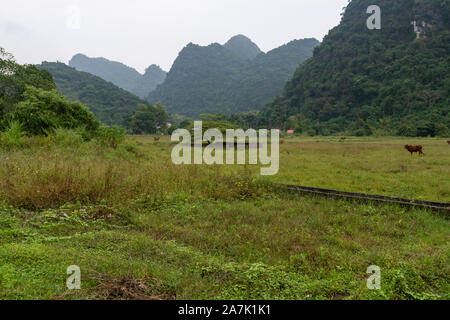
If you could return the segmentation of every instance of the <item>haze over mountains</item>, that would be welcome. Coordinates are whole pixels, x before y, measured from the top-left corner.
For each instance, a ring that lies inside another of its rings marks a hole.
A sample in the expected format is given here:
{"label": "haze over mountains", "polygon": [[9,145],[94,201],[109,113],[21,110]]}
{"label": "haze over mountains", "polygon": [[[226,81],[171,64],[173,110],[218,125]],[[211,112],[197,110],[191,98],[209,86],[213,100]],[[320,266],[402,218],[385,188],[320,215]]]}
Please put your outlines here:
{"label": "haze over mountains", "polygon": [[[295,40],[288,43],[267,53],[262,52],[257,45],[248,38],[242,35],[233,36],[224,46],[216,43],[204,47],[190,43],[180,52],[168,74],[155,65],[151,65],[143,75],[122,63],[108,60],[104,58],[91,58],[81,54],[76,54],[70,61],[68,65],[78,71],[87,72],[145,99],[150,103],[162,102],[170,113],[179,114],[196,118],[203,113],[230,113],[260,109],[277,95],[281,93],[286,82],[292,75],[297,66],[312,55],[314,48],[320,44],[316,39]],[[66,82],[62,85],[61,73],[55,76],[55,82],[65,87],[63,91],[70,92],[74,96],[81,87],[69,89],[70,83]],[[85,97],[84,93],[79,92],[76,96]],[[70,73],[80,78],[80,74],[76,75],[72,69]],[[58,65],[57,69],[61,71],[64,66]],[[56,70],[52,65],[52,73]]]}
{"label": "haze over mountains", "polygon": [[[329,32],[321,44],[315,39],[295,40],[264,54],[256,44],[243,35],[235,36],[223,45],[217,43],[201,46],[191,43],[182,49],[168,74],[152,65],[144,75],[122,64],[101,58],[92,59],[81,55],[75,56],[70,63],[117,85],[146,98],[148,103],[161,102],[171,114],[179,114],[195,118],[204,113],[234,114],[233,119],[243,118],[246,111],[262,110],[258,113],[252,113],[254,127],[293,129],[313,135],[349,134],[358,135],[447,136],[450,132],[450,60],[450,2],[437,0],[376,0],[352,0],[347,7],[340,24]],[[121,124],[119,120],[134,111],[142,100],[125,91],[111,93],[118,101],[108,100],[102,101],[96,97],[97,87],[107,88],[100,78],[94,80],[65,65],[47,66],[52,73],[58,88],[64,93],[87,104],[106,123]],[[366,25],[368,5],[378,4],[383,10],[382,30],[369,30]],[[117,91],[117,86],[108,86],[108,90]],[[82,86],[84,81],[89,84],[87,89]],[[71,76],[78,80],[71,83]]]}
{"label": "haze over mountains", "polygon": [[119,87],[128,91],[142,98],[146,98],[151,91],[152,91],[166,79],[166,72],[156,65],[152,65],[148,67],[143,75],[138,72],[134,69],[122,63],[108,60],[104,58],[91,58],[81,54],[77,54],[70,60],[69,65],[79,71],[88,72],[114,84]]}
{"label": "haze over mountains", "polygon": [[179,54],[166,78],[165,82],[149,95],[148,102],[153,103],[160,102],[167,107],[169,112],[195,117],[203,113],[229,113],[261,109],[268,102],[281,92],[286,82],[292,75],[297,66],[312,56],[314,48],[320,44],[316,39],[295,40],[264,54],[251,40],[242,35],[238,35],[229,40],[225,45],[214,43],[208,46],[201,46],[189,43]]}

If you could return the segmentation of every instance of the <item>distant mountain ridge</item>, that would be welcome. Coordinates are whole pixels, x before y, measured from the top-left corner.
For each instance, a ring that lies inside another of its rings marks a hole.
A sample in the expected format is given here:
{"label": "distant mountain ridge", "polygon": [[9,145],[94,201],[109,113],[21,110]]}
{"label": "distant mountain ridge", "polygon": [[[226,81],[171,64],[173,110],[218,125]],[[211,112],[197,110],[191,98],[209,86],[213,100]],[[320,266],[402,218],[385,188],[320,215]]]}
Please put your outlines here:
{"label": "distant mountain ridge", "polygon": [[123,125],[125,119],[138,109],[139,104],[147,104],[147,102],[127,91],[99,77],[86,72],[82,72],[75,69],[62,63],[46,62],[42,62],[42,64],[35,66],[41,69],[46,69],[51,73],[58,89],[60,91],[71,100],[82,102],[94,113],[97,119],[108,125]]}
{"label": "distant mountain ridge", "polygon": [[114,84],[119,87],[128,91],[142,98],[144,98],[160,84],[165,80],[167,73],[158,66],[156,65],[152,65],[146,69],[144,76],[134,69],[122,63],[113,61],[103,58],[91,58],[82,54],[77,54],[70,60],[69,65],[79,71],[88,72]]}
{"label": "distant mountain ridge", "polygon": [[295,40],[264,54],[251,40],[244,36],[239,35],[232,38],[224,45],[216,43],[206,46],[201,46],[190,43],[180,52],[163,84],[159,85],[147,98],[150,103],[160,102],[167,107],[168,112],[194,117],[204,113],[230,113],[260,109],[277,95],[281,93],[286,82],[293,74],[298,65],[312,56],[314,48],[320,44],[316,39]]}

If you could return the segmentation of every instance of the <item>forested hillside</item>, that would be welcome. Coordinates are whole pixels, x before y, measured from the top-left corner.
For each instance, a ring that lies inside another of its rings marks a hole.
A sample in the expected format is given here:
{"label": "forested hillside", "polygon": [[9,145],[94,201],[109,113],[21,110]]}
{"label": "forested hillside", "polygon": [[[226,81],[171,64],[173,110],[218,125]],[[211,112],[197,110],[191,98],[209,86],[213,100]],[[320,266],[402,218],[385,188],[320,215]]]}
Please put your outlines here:
{"label": "forested hillside", "polygon": [[166,77],[166,72],[162,70],[159,66],[153,65],[147,68],[144,75],[141,74],[134,69],[119,62],[111,61],[104,58],[91,58],[81,54],[77,54],[70,60],[69,65],[79,71],[88,72],[114,84],[119,87],[128,91],[142,98],[146,98],[150,92],[154,90],[159,84],[163,83]]}
{"label": "forested hillside", "polygon": [[[292,79],[286,85],[283,95],[272,102],[260,115],[260,124],[275,127],[295,128],[299,131],[307,131],[313,134],[330,134],[341,132],[360,135],[373,134],[382,134],[416,136],[448,136],[450,125],[450,61],[449,0],[353,0],[347,7],[340,25],[329,32],[321,46],[316,49],[313,57],[299,67]],[[366,21],[369,16],[366,12],[369,5],[378,5],[381,9],[381,30],[369,30],[366,25]],[[414,21],[419,28],[415,30]]]}
{"label": "forested hillside", "polygon": [[262,53],[251,40],[242,36],[235,36],[223,46],[217,43],[204,47],[193,44],[186,46],[180,53],[167,76],[166,81],[150,94],[148,99],[152,104],[159,101],[167,107],[169,112],[195,117],[203,113],[229,113],[259,109],[266,103],[272,100],[275,95],[280,94],[285,83],[292,75],[296,67],[306,59],[312,56],[313,49],[320,43],[316,39],[295,40],[266,54]]}
{"label": "forested hillside", "polygon": [[211,113],[221,111],[232,111],[229,106],[230,99],[225,99],[227,95],[226,89],[231,79],[237,78],[240,72],[245,66],[246,62],[231,51],[216,43],[208,46],[204,47],[190,43],[179,54],[166,78],[165,82],[161,85],[150,95],[148,99],[150,103],[160,102],[167,106],[169,112],[181,114],[189,116],[195,116],[201,113]]}
{"label": "forested hillside", "polygon": [[139,104],[146,104],[146,102],[125,90],[118,87],[111,83],[89,73],[78,71],[62,63],[43,62],[38,68],[50,71],[58,89],[71,100],[79,101],[85,104],[95,115],[99,120],[108,125],[122,125],[125,119],[127,119],[133,112],[137,110]]}
{"label": "forested hillside", "polygon": [[264,105],[282,92],[282,89],[288,79],[292,76],[294,71],[299,65],[303,61],[311,57],[314,48],[320,44],[316,39],[305,39],[303,40],[295,40],[271,51],[266,54],[260,54],[247,65],[245,69],[240,72],[237,78],[230,83],[226,90],[229,95],[233,97],[233,102],[234,110],[244,111],[261,109]]}

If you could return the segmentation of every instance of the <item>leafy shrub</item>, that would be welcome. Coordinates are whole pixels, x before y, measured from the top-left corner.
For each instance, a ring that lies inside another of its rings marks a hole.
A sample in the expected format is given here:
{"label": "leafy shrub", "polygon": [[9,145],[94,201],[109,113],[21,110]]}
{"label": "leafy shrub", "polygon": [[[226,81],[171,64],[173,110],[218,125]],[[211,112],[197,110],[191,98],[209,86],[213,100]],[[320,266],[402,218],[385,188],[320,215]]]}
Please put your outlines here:
{"label": "leafy shrub", "polygon": [[140,154],[139,153],[137,146],[133,144],[129,144],[129,143],[125,145],[124,148],[127,152],[135,154],[136,156]]}
{"label": "leafy shrub", "polygon": [[46,135],[52,132],[57,128],[63,128],[74,129],[83,126],[90,131],[94,131],[98,128],[99,124],[92,113],[82,104],[78,102],[73,102],[69,100],[64,96],[55,90],[48,91],[28,86],[24,94],[25,100],[17,104],[13,111],[8,115],[11,119],[20,121],[23,125],[24,131],[31,135]]}
{"label": "leafy shrub", "polygon": [[91,141],[94,137],[95,136],[95,132],[88,130],[84,125],[83,127],[79,127],[74,130],[76,133],[82,137],[83,141],[87,142]]}
{"label": "leafy shrub", "polygon": [[125,131],[123,128],[119,128],[116,126],[112,127],[101,127],[96,131],[98,141],[103,145],[116,149],[117,148],[119,144],[123,142],[125,138]]}
{"label": "leafy shrub", "polygon": [[23,146],[23,143],[22,138],[24,134],[23,129],[23,125],[18,121],[9,121],[7,130],[1,133],[0,136],[0,146],[4,149],[9,150],[15,147],[19,147]]}

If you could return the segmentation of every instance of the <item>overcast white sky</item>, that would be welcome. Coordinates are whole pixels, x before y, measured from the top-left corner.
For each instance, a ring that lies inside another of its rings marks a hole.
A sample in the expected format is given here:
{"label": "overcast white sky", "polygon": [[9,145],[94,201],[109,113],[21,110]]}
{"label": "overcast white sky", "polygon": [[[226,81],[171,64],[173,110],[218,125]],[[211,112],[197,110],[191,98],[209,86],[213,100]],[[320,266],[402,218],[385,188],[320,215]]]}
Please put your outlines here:
{"label": "overcast white sky", "polygon": [[[249,37],[265,52],[295,39],[314,37],[321,41],[328,31],[339,23],[342,8],[347,4],[348,0],[16,0],[12,1],[0,0],[0,45],[13,54],[19,63],[39,63],[44,60],[49,61],[59,61],[67,63],[74,54],[83,53],[92,57],[104,57],[108,59],[122,62],[142,72],[151,64],[157,64],[168,71],[179,52],[189,41],[203,46],[214,42],[225,43],[232,35],[243,34]],[[76,13],[68,8],[75,6],[80,9],[80,24],[77,30]]]}

